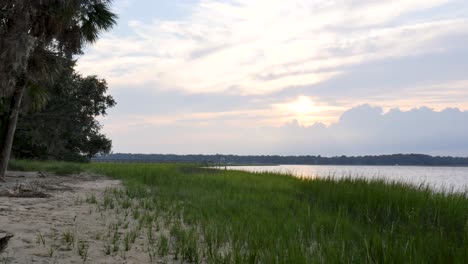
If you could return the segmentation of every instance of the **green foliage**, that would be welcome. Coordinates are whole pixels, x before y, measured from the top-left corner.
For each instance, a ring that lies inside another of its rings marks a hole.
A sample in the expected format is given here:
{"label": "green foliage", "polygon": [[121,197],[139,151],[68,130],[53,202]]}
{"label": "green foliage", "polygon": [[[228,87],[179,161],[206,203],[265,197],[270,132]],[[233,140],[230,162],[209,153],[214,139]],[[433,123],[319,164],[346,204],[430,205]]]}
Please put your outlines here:
{"label": "green foliage", "polygon": [[[47,99],[47,92],[43,88],[55,83],[75,55],[82,54],[85,43],[95,42],[102,31],[110,29],[116,22],[117,17],[110,9],[111,0],[45,0],[37,1],[9,0],[1,2],[0,15],[0,151],[0,179],[4,180],[6,170],[10,158],[19,114],[21,110],[21,103],[32,109],[36,109],[42,106]],[[79,131],[87,140],[84,148],[73,149],[68,148],[70,156],[48,150],[49,144],[39,148],[40,152],[34,152],[22,157],[35,157],[41,153],[52,153],[60,155],[60,159],[73,160],[83,156],[88,158],[102,150],[106,153],[111,146],[111,142],[98,132],[99,128],[82,127]],[[31,134],[26,139],[29,143],[34,138]],[[23,100],[26,91],[28,100]],[[10,100],[11,104],[6,106],[5,102]]]}
{"label": "green foliage", "polygon": [[55,161],[53,162],[45,162],[26,160],[11,160],[9,164],[9,170],[24,171],[35,171],[50,172],[58,174],[63,175],[73,174],[82,172],[84,169],[83,165],[76,163]]}
{"label": "green foliage", "polygon": [[107,85],[105,81],[94,76],[83,77],[73,71],[71,65],[55,84],[49,88],[49,100],[41,111],[27,112],[20,116],[17,127],[13,149],[13,154],[15,158],[40,159],[50,159],[72,161],[82,161],[89,160],[92,156],[109,152],[111,148],[111,141],[100,133],[101,126],[96,119],[97,116],[105,115],[107,108],[115,106],[115,101],[110,95],[106,95]]}
{"label": "green foliage", "polygon": [[169,250],[169,243],[167,238],[165,235],[161,235],[158,242],[157,243],[157,250],[160,257],[166,256],[168,254]]}
{"label": "green foliage", "polygon": [[[110,11],[110,0],[71,0],[67,1],[57,0],[27,1],[19,0],[10,0],[2,2],[0,13],[0,57],[2,62],[0,66],[0,98],[11,98],[16,91],[25,87],[29,88],[29,94],[24,101],[26,107],[35,108],[46,100],[46,93],[38,93],[38,88],[55,82],[57,77],[61,75],[61,71],[74,55],[82,54],[85,43],[95,42],[102,31],[106,31],[116,24],[116,15]],[[7,109],[8,112],[13,109]]]}

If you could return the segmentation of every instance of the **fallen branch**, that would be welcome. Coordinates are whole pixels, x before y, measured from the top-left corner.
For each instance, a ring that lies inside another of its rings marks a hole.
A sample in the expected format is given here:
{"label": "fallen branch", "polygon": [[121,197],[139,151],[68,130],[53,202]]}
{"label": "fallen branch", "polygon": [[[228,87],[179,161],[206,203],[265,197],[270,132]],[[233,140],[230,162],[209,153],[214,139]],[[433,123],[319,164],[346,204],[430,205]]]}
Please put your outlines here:
{"label": "fallen branch", "polygon": [[8,245],[9,240],[15,235],[8,233],[0,233],[0,253],[1,253],[5,250]]}

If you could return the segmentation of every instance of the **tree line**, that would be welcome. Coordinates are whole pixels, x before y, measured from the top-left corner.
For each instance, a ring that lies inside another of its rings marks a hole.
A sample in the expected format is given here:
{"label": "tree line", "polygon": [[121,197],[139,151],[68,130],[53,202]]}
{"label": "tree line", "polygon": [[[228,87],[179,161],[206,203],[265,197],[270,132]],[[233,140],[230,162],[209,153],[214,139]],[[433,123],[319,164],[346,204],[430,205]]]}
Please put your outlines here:
{"label": "tree line", "polygon": [[73,67],[69,67],[60,77],[56,83],[48,88],[48,100],[39,110],[27,111],[20,115],[13,144],[12,154],[14,158],[29,159],[79,161],[87,161],[95,155],[109,153],[112,146],[112,141],[100,132],[101,126],[96,119],[97,116],[105,115],[108,108],[115,106],[116,102],[111,95],[106,95],[107,83],[95,76],[88,76],[84,77],[74,71]]}
{"label": "tree line", "polygon": [[421,154],[401,154],[369,156],[337,156],[333,157],[311,156],[290,156],[268,155],[255,156],[227,155],[184,155],[162,154],[139,154],[117,153],[114,154],[98,156],[92,159],[95,162],[169,162],[192,163],[211,165],[215,165],[221,163],[231,165],[278,165],[282,164],[287,165],[383,165],[392,166],[396,165],[407,166],[468,166],[468,157],[433,156]]}
{"label": "tree line", "polygon": [[76,55],[81,55],[86,44],[95,42],[103,31],[109,30],[116,22],[116,16],[110,9],[111,0],[47,0],[35,1],[13,0],[2,0],[0,6],[0,180],[4,180],[8,162],[12,153],[20,157],[52,158],[69,160],[86,159],[98,153],[105,153],[109,151],[111,142],[99,133],[100,125],[94,120],[96,116],[105,114],[105,108],[115,106],[115,101],[109,96],[105,95],[107,88],[105,81],[93,76],[80,76],[74,69]]}

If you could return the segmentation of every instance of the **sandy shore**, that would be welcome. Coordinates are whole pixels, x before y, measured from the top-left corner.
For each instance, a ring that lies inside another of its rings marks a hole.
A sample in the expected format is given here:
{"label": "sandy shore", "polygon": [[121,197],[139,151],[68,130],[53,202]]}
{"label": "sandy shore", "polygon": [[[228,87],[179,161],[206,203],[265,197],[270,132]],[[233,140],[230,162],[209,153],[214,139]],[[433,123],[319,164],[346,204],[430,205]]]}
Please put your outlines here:
{"label": "sandy shore", "polygon": [[[143,238],[137,240],[130,250],[120,250],[112,253],[106,252],[106,241],[104,237],[112,222],[117,218],[113,210],[102,210],[92,201],[102,199],[106,190],[122,187],[120,182],[105,177],[86,174],[64,176],[52,175],[46,175],[35,172],[9,172],[6,183],[0,183],[0,237],[7,233],[14,235],[9,241],[7,247],[0,256],[0,263],[147,263],[151,262],[145,250]],[[159,260],[155,263],[167,263],[163,260]]]}

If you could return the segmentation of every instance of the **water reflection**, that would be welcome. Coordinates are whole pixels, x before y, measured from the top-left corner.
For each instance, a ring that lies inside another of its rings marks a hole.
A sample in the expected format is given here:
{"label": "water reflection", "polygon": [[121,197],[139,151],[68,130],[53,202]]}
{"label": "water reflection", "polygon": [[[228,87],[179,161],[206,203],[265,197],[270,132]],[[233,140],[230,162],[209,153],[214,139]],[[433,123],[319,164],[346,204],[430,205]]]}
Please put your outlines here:
{"label": "water reflection", "polygon": [[395,181],[407,183],[417,186],[426,185],[435,190],[440,191],[468,192],[468,167],[434,167],[412,166],[339,166],[317,165],[281,165],[277,166],[227,166],[228,169],[251,171],[252,172],[273,172],[286,173],[301,177],[309,178],[322,177],[332,177],[338,179],[346,177],[370,179],[383,179],[387,181]]}

